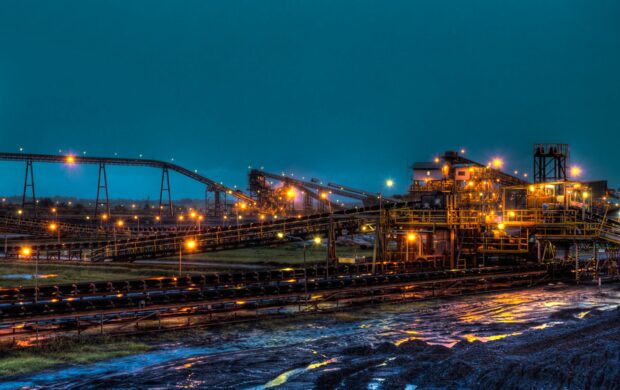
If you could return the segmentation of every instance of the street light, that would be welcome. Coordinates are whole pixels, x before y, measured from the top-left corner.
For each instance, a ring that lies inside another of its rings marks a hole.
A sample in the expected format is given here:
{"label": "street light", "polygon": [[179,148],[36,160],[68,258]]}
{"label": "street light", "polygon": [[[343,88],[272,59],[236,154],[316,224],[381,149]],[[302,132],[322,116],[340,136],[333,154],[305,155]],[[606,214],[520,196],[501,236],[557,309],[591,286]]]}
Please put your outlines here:
{"label": "street light", "polygon": [[[382,230],[381,226],[381,222],[383,211],[382,207],[383,199],[382,190],[379,193],[379,214],[377,226],[375,230],[375,235],[373,253],[372,269],[372,273],[374,273],[376,268],[376,263],[378,256],[377,250],[380,242],[380,237]],[[394,185],[394,181],[391,179],[387,179],[385,182],[385,186],[388,188],[392,188]]]}
{"label": "street light", "polygon": [[[286,235],[286,237],[293,240],[302,242],[303,250],[303,257],[304,279],[304,291],[306,295],[308,292],[308,283],[307,270],[306,253],[308,248],[307,241],[300,237],[290,235]],[[313,244],[320,245],[323,239],[319,236],[315,236],[312,240]],[[281,239],[285,237],[284,233],[279,232],[276,236]]]}
{"label": "street light", "polygon": [[197,247],[197,243],[195,240],[191,239],[190,239],[181,244],[179,248],[179,278],[182,274],[182,261],[183,245],[188,251],[192,251]]}
{"label": "street light", "polygon": [[[38,256],[36,256],[35,259],[35,271],[33,276],[35,280],[35,302],[39,301],[38,300]],[[29,247],[22,247],[20,251],[21,255],[27,258],[29,258],[30,257],[32,253],[32,249]]]}
{"label": "street light", "polygon": [[57,242],[60,243],[60,230],[59,226],[55,223],[51,223],[48,227],[49,229],[52,233],[57,232]]}

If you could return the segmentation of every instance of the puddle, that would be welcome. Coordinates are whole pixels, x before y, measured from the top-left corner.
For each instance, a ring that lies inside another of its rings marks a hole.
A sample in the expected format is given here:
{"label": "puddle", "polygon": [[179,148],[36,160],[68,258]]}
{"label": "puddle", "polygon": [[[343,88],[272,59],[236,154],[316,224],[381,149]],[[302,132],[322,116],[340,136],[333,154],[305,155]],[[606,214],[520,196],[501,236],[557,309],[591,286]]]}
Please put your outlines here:
{"label": "puddle", "polygon": [[[21,273],[23,274],[12,274],[0,275],[0,279],[7,280],[31,280],[35,279],[35,275],[36,274],[25,274]],[[48,279],[55,278],[59,275],[55,274],[37,274],[36,279]]]}
{"label": "puddle", "polygon": [[[371,369],[365,388],[380,389],[385,385],[385,378],[395,374],[390,360],[372,361],[373,355],[351,353],[351,348],[386,345],[396,347],[410,340],[421,340],[431,344],[450,348],[463,340],[490,343],[500,340],[504,341],[517,336],[588,319],[593,313],[617,308],[620,301],[620,292],[606,287],[600,295],[597,289],[582,287],[568,287],[548,289],[542,287],[529,290],[505,292],[452,299],[404,303],[360,308],[344,312],[296,319],[263,321],[258,323],[234,325],[223,328],[206,330],[204,334],[207,346],[195,346],[196,340],[184,340],[178,345],[163,345],[153,352],[91,364],[58,369],[27,376],[22,379],[0,384],[0,389],[20,387],[28,388],[52,385],[56,388],[91,387],[121,388],[162,387],[208,387],[254,389],[287,388],[312,388],[324,373],[340,371],[345,378],[363,377]],[[406,387],[414,389],[416,384],[410,384]],[[350,367],[358,367],[354,373]]]}

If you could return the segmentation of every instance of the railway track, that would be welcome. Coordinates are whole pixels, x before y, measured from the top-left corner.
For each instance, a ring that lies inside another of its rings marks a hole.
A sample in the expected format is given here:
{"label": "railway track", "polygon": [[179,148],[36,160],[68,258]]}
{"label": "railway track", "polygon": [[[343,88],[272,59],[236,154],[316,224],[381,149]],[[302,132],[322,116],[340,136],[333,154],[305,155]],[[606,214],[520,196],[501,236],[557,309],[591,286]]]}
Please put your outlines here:
{"label": "railway track", "polygon": [[466,270],[450,273],[450,271],[346,275],[309,279],[307,285],[304,278],[237,285],[229,284],[201,288],[197,286],[179,287],[167,289],[150,289],[142,292],[88,295],[32,301],[17,301],[0,304],[2,308],[0,319],[0,342],[20,346],[27,346],[47,338],[62,336],[90,336],[106,334],[120,335],[153,331],[185,329],[189,327],[219,325],[233,322],[250,321],[265,317],[277,317],[337,310],[347,307],[364,304],[459,295],[528,286],[549,278],[547,270],[539,266],[527,266]]}
{"label": "railway track", "polygon": [[521,267],[500,267],[452,271],[415,272],[405,269],[394,269],[389,273],[371,275],[369,267],[334,267],[330,270],[323,268],[295,269],[237,273],[216,273],[194,276],[155,278],[117,282],[99,282],[54,286],[43,286],[38,289],[1,289],[0,304],[0,320],[29,319],[41,316],[54,317],[68,313],[72,315],[78,312],[93,312],[110,309],[114,310],[180,303],[211,301],[216,302],[223,299],[253,299],[268,296],[279,296],[283,294],[314,293],[334,290],[408,283],[423,283],[444,280],[465,280],[462,278],[484,278],[490,275],[512,275],[533,272],[538,274],[547,273],[546,268],[532,265]]}

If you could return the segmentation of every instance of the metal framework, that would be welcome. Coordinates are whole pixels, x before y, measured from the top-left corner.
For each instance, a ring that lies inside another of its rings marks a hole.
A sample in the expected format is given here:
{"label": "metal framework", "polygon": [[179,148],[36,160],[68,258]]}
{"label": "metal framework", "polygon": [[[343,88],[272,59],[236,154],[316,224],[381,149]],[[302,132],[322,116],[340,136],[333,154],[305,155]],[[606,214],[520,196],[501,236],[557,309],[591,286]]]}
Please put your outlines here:
{"label": "metal framework", "polygon": [[[0,153],[0,160],[9,161],[26,161],[26,176],[23,195],[23,206],[29,204],[26,200],[27,189],[31,189],[31,195],[32,203],[36,204],[36,200],[34,188],[34,179],[32,165],[33,162],[70,164],[98,164],[100,168],[99,174],[103,172],[105,177],[105,167],[109,165],[132,166],[141,166],[161,169],[166,171],[166,175],[169,170],[180,174],[207,186],[209,191],[226,193],[241,201],[248,203],[250,205],[255,205],[255,200],[246,195],[242,192],[236,189],[228,187],[196,172],[172,163],[158,160],[148,159],[139,159],[108,157],[100,157],[65,155],[31,154],[21,153]],[[107,180],[104,180],[103,186],[107,188]],[[98,191],[104,187],[99,187],[101,181],[98,182]]]}
{"label": "metal framework", "polygon": [[534,144],[534,182],[562,181],[568,179],[567,171],[569,160],[569,146],[566,144]]}
{"label": "metal framework", "polygon": [[100,200],[101,190],[104,190],[105,197],[105,201],[104,205],[105,207],[105,211],[109,217],[110,213],[110,208],[107,178],[106,170],[104,161],[99,163],[98,178],[97,191],[95,204],[94,217],[97,217],[100,204]]}
{"label": "metal framework", "polygon": [[[268,210],[272,213],[302,212],[308,214],[320,212],[326,209],[333,210],[341,210],[345,206],[329,199],[328,194],[361,202],[365,206],[377,205],[381,199],[387,203],[398,203],[400,200],[384,196],[378,193],[358,189],[330,182],[326,184],[317,179],[305,180],[282,174],[276,174],[257,169],[253,169],[248,173],[250,194],[256,199],[260,209]],[[292,207],[282,207],[291,201],[287,199],[287,191],[291,188],[298,189],[301,193],[302,206],[300,210],[292,210]],[[313,207],[313,200],[317,207]]]}
{"label": "metal framework", "polygon": [[159,215],[161,215],[163,208],[163,198],[165,192],[168,198],[167,202],[168,212],[170,217],[174,216],[174,211],[171,194],[168,168],[164,167],[162,170],[162,176],[160,189],[159,202],[158,211],[159,209]]}
{"label": "metal framework", "polygon": [[[33,163],[32,159],[26,159],[26,163],[25,178],[23,190],[22,201],[22,209],[26,209],[27,206],[32,206],[32,207],[36,216],[37,205],[36,200],[34,177],[33,168]],[[30,201],[27,201],[27,194],[29,187],[31,192]]]}

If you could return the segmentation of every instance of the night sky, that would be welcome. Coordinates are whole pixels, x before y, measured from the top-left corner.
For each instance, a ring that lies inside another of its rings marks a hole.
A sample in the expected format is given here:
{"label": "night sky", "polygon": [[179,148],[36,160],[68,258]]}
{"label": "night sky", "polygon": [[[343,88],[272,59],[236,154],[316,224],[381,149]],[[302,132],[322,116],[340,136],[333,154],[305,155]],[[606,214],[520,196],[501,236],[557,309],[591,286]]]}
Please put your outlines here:
{"label": "night sky", "polygon": [[[499,154],[505,158],[508,170],[530,171],[533,142],[570,142],[573,160],[584,168],[586,179],[608,178],[613,187],[620,185],[617,154],[620,129],[620,1],[570,0],[441,0],[351,0],[43,1],[0,1],[0,151],[48,153],[87,151],[88,156],[130,156],[170,160],[230,185],[246,186],[247,166],[316,177],[378,191],[387,177],[394,179],[398,191],[405,191],[410,179],[409,166],[415,161],[427,161],[442,150],[466,148],[468,157],[484,162]],[[50,166],[34,165],[40,195],[62,194],[95,197],[96,168]],[[160,173],[146,169],[109,168],[111,197],[157,197]],[[2,163],[0,194],[19,194],[23,183],[23,164]],[[200,197],[204,188],[176,175],[172,177],[173,195]]]}

